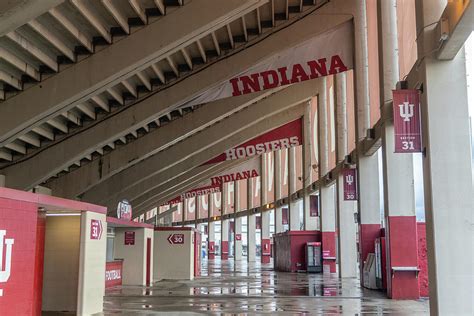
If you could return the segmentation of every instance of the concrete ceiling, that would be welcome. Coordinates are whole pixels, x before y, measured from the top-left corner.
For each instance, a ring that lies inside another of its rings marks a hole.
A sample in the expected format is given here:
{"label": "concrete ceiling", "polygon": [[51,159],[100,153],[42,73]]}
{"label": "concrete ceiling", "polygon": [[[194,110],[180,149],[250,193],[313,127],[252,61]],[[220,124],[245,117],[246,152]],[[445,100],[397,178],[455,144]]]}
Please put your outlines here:
{"label": "concrete ceiling", "polygon": [[9,4],[3,9],[8,18],[0,22],[0,115],[0,173],[6,176],[6,186],[19,189],[30,189],[38,185],[50,187],[55,195],[114,206],[117,200],[126,197],[138,205],[141,211],[169,199],[229,165],[223,164],[206,168],[199,167],[202,162],[223,151],[226,146],[234,145],[284,123],[299,115],[298,104],[315,94],[311,87],[311,83],[196,105],[188,103],[209,89],[275,53],[325,31],[350,18],[349,14],[317,14],[327,0],[135,0],[123,1],[107,0],[93,1],[87,0],[41,1],[42,5],[25,0],[23,10]]}

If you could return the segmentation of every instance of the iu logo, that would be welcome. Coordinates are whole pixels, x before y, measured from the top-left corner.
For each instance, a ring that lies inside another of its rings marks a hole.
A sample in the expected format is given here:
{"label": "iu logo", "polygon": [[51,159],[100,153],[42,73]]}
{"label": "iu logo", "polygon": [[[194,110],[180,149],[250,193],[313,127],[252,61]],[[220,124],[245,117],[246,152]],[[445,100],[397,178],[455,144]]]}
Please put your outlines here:
{"label": "iu logo", "polygon": [[[14,239],[5,239],[6,230],[0,230],[0,283],[6,283],[10,277],[11,271],[11,262],[12,248],[14,243]],[[4,244],[6,247],[5,254],[5,261],[3,258],[4,248]],[[3,289],[0,289],[0,297],[3,296]],[[6,263],[4,268],[3,263]]]}
{"label": "iu logo", "polygon": [[410,104],[410,103],[406,101],[402,103],[404,104],[399,104],[399,109],[400,117],[402,117],[405,122],[409,122],[412,116],[413,118],[414,114],[414,104]]}
{"label": "iu logo", "polygon": [[348,174],[347,176],[346,174],[346,182],[350,187],[353,184],[354,180],[354,176],[352,174]]}

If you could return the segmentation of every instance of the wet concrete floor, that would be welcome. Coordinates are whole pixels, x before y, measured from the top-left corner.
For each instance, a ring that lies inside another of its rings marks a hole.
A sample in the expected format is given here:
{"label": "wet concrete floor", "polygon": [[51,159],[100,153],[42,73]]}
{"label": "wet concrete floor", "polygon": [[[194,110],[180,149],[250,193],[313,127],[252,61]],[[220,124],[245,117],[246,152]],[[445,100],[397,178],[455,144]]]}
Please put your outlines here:
{"label": "wet concrete floor", "polygon": [[217,259],[209,261],[204,260],[202,264],[202,276],[190,281],[161,280],[149,287],[124,286],[111,289],[107,291],[104,303],[104,315],[154,315],[158,314],[177,315],[192,315],[205,314],[220,315],[224,314],[231,315],[257,314],[278,315],[425,315],[429,314],[428,300],[406,301],[388,300],[382,292],[366,290],[361,287],[358,279],[340,279],[336,276],[324,276],[320,274],[292,273],[274,272],[271,264],[265,265],[258,263],[249,264],[245,261],[238,261],[235,265],[233,260],[223,261]]}

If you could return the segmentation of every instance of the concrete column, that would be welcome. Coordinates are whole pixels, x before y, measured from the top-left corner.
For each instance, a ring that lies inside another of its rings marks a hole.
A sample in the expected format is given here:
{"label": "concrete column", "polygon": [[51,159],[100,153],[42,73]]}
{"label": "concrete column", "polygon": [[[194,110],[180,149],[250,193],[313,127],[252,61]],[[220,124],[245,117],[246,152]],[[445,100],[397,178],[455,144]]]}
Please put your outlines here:
{"label": "concrete column", "polygon": [[234,235],[234,259],[237,260],[242,260],[242,217],[237,217],[234,222],[235,223],[235,227],[234,232],[235,230],[235,235],[240,235],[240,240],[236,240]]}
{"label": "concrete column", "polygon": [[[452,60],[435,60],[432,55],[428,55],[419,64],[419,79],[423,86],[421,97],[423,132],[423,141],[426,151],[423,161],[424,181],[424,195],[426,215],[429,277],[430,312],[434,315],[474,315],[474,211],[471,154],[470,126],[469,127],[465,53],[462,48]],[[439,1],[416,1],[417,33],[422,33],[418,45],[418,56],[432,50],[437,46],[435,27],[423,28],[432,21],[437,21],[447,2]]]}
{"label": "concrete column", "polygon": [[[339,277],[350,278],[357,277],[357,257],[356,224],[354,219],[354,215],[357,211],[357,201],[344,201],[344,185],[343,176],[339,175],[337,181],[337,208],[338,212],[337,221],[338,232],[339,272]],[[336,106],[337,124],[336,128],[337,142],[337,161],[342,162],[348,153],[348,132],[347,111],[346,102],[347,98],[346,89],[346,73],[336,74]]]}
{"label": "concrete column", "polygon": [[303,218],[304,230],[318,230],[319,222],[317,217],[310,217],[310,194],[306,190],[311,184],[313,171],[311,158],[312,156],[313,145],[311,142],[312,138],[311,135],[312,131],[311,114],[311,101],[308,101],[306,106],[304,115],[303,120],[303,132],[304,138],[303,149],[303,187],[304,191],[303,200],[303,210],[304,214]]}
{"label": "concrete column", "polygon": [[[266,210],[260,213],[261,219],[261,263],[269,263],[270,261],[270,212]],[[268,185],[267,176],[268,178],[267,170],[268,172],[267,163],[266,154],[262,154],[260,158],[261,164],[261,168],[262,172],[260,177],[261,187],[260,185],[261,190],[260,194],[261,200],[262,207],[268,203],[267,198]]]}
{"label": "concrete column", "polygon": [[[249,215],[247,218],[247,258],[248,262],[256,262],[256,215]],[[251,209],[253,206],[253,187],[251,179],[248,179],[247,188],[248,205],[248,209]]]}
{"label": "concrete column", "polygon": [[[237,217],[237,212],[241,211],[240,198],[241,191],[240,188],[240,181],[235,181],[234,184],[234,260],[242,260],[242,217]],[[240,235],[240,241],[235,237]]]}
{"label": "concrete column", "polygon": [[296,231],[301,230],[299,214],[299,209],[296,201],[291,201],[292,194],[296,192],[296,147],[288,148],[288,186],[289,190],[288,197],[288,209],[289,231]]}
{"label": "concrete column", "polygon": [[208,259],[212,260],[215,259],[215,223],[210,221],[212,216],[212,206],[213,202],[212,198],[213,198],[212,194],[209,194],[208,199],[209,202],[208,207]]}
{"label": "concrete column", "polygon": [[[281,186],[283,177],[282,178],[281,161],[281,154],[283,153],[279,150],[274,152],[274,182],[275,202],[282,198],[281,190]],[[274,210],[275,224],[275,233],[283,232],[282,215],[282,207],[276,206]]]}
{"label": "concrete column", "polygon": [[325,183],[325,177],[329,171],[329,157],[328,134],[328,126],[327,113],[328,109],[327,94],[327,79],[322,77],[320,92],[318,101],[319,137],[319,160],[321,185],[320,189],[321,213],[321,224],[323,255],[323,264],[325,271],[329,270],[330,273],[336,273],[336,236],[335,232],[336,224],[336,208],[334,190],[334,185],[326,186]]}
{"label": "concrete column", "polygon": [[339,260],[339,276],[343,278],[353,278],[357,277],[358,270],[357,267],[357,243],[355,215],[357,211],[357,201],[344,201],[343,176],[339,174],[337,181],[337,200],[338,204],[337,206],[338,212],[337,221],[339,248],[338,246]]}
{"label": "concrete column", "polygon": [[[387,255],[387,293],[390,298],[399,299],[419,299],[419,284],[416,271],[406,272],[396,272],[396,267],[418,267],[417,227],[416,222],[414,187],[413,155],[395,153],[394,137],[394,127],[393,122],[385,120],[382,132],[384,207],[386,221]],[[382,57],[383,63],[381,67],[382,80],[381,103],[381,112],[387,109],[391,110],[392,89],[395,89],[399,76],[398,38],[397,25],[397,0],[380,1],[380,31],[379,52]]]}
{"label": "concrete column", "polygon": [[221,260],[228,260],[229,254],[229,231],[230,221],[231,220],[227,219],[221,221],[221,245],[220,250],[221,256]]}
{"label": "concrete column", "polygon": [[321,208],[321,228],[322,236],[323,258],[323,271],[325,272],[336,273],[336,235],[335,231],[336,227],[336,210],[335,195],[334,184],[329,186],[324,186],[320,188]]}
{"label": "concrete column", "polygon": [[358,201],[359,217],[359,251],[360,259],[359,263],[361,282],[363,282],[363,275],[362,270],[364,261],[366,260],[369,253],[375,253],[375,239],[380,237],[381,222],[380,209],[380,205],[379,168],[379,163],[378,154],[370,156],[359,156],[357,170],[358,168],[358,185],[359,197]]}
{"label": "concrete column", "polygon": [[[363,275],[362,271],[364,259],[366,260],[368,253],[373,253],[375,238],[379,237],[381,225],[380,214],[379,164],[378,155],[366,156],[359,152],[357,156],[358,183],[359,197],[358,201],[359,221],[359,228],[360,280],[363,285]],[[371,126],[370,115],[371,111],[369,93],[367,29],[366,0],[360,0],[357,4],[357,8],[355,16],[355,36],[358,40],[355,41],[355,70],[354,74],[355,78],[356,106],[356,137],[357,141],[363,140],[367,136],[367,131]]]}

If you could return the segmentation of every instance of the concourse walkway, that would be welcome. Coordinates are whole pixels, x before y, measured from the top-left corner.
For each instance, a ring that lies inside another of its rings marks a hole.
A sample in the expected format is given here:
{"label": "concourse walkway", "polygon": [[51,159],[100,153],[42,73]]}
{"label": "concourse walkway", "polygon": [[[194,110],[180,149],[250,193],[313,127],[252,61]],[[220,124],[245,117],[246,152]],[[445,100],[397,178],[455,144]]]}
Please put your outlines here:
{"label": "concourse walkway", "polygon": [[192,281],[172,281],[162,280],[149,287],[126,286],[113,288],[106,292],[104,303],[104,315],[124,314],[129,315],[152,315],[156,313],[172,313],[176,315],[207,314],[250,314],[292,315],[296,314],[337,315],[358,315],[362,314],[379,315],[424,315],[429,313],[428,300],[406,301],[388,300],[384,293],[362,289],[358,279],[340,279],[336,276],[324,276],[320,274],[292,273],[275,272],[271,264],[249,263],[240,260],[235,266],[233,260],[223,261],[217,259],[210,261],[204,260],[202,264],[202,276]]}

